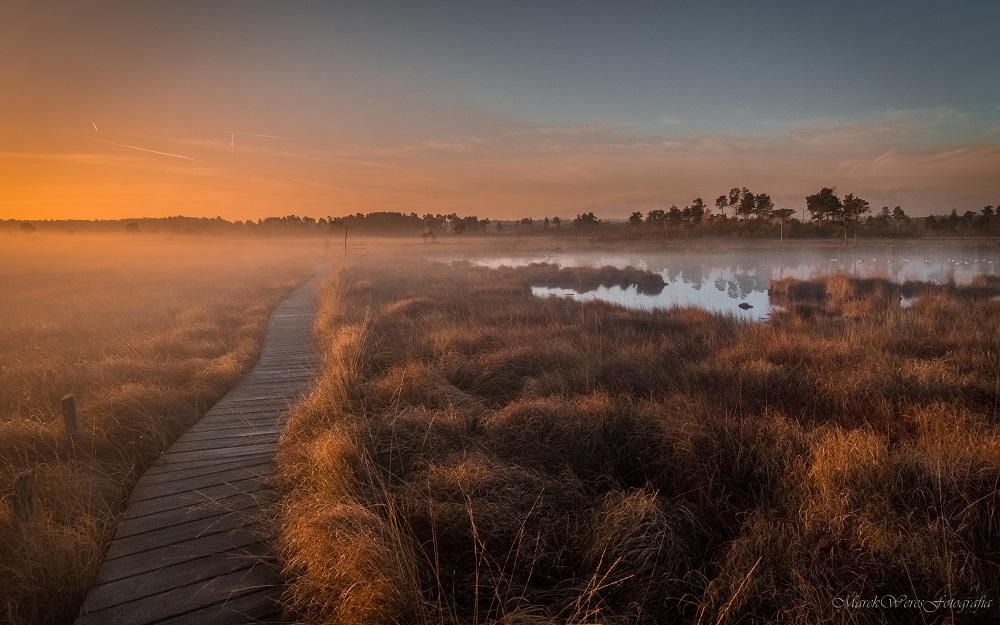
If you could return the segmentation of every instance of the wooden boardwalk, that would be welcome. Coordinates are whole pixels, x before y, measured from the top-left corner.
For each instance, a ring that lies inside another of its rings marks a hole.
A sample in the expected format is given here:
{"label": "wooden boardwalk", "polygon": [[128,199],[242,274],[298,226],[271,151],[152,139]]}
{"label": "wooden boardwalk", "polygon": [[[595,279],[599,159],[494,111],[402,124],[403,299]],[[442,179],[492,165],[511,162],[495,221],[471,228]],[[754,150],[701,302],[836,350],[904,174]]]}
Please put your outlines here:
{"label": "wooden boardwalk", "polygon": [[275,449],[288,407],[312,384],[317,361],[311,340],[317,278],[311,279],[276,308],[270,320],[260,360],[244,378],[152,466],[136,484],[122,522],[84,602],[76,625],[191,624],[224,625],[250,623],[282,623],[282,611],[277,601],[283,588],[275,566],[263,506],[277,499],[269,484]]}

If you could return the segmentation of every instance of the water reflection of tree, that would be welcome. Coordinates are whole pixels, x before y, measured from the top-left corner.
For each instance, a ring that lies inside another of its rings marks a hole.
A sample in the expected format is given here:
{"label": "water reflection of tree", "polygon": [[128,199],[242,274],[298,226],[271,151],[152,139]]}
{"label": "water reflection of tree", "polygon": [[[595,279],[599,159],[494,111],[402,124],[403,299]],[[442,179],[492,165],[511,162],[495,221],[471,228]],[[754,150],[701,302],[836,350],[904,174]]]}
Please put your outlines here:
{"label": "water reflection of tree", "polygon": [[692,286],[696,290],[700,290],[705,280],[704,273],[704,267],[697,265],[688,265],[681,268],[673,267],[666,269],[664,273],[668,276],[667,281],[671,283],[679,281]]}
{"label": "water reflection of tree", "polygon": [[703,262],[689,258],[679,263],[672,262],[678,258],[667,258],[651,260],[646,264],[650,269],[661,273],[667,281],[672,283],[680,281],[698,290],[715,275],[721,276],[714,280],[715,287],[734,299],[742,299],[753,293],[761,293],[766,292],[770,276],[777,269],[785,268],[790,270],[799,266],[804,262],[808,264],[815,263],[814,259],[804,260],[799,257],[786,254],[782,257],[763,255],[749,255],[705,256]]}
{"label": "water reflection of tree", "polygon": [[630,266],[623,269],[608,265],[603,267],[596,268],[584,266],[574,267],[560,267],[556,264],[542,263],[533,263],[520,270],[522,274],[527,275],[533,286],[541,286],[572,289],[581,294],[594,291],[601,287],[617,287],[624,290],[634,286],[641,295],[658,296],[667,285],[659,273],[637,269]]}
{"label": "water reflection of tree", "polygon": [[700,291],[705,280],[703,272],[698,268],[689,268],[689,270],[685,272],[685,282],[690,283],[695,290]]}
{"label": "water reflection of tree", "polygon": [[750,294],[766,292],[770,278],[796,277],[803,279],[840,272],[862,276],[886,274],[899,280],[905,277],[943,283],[952,276],[961,283],[970,279],[965,273],[1000,273],[1000,262],[983,266],[973,258],[969,259],[969,265],[958,267],[955,261],[947,262],[945,252],[921,254],[915,250],[873,250],[870,255],[850,254],[834,254],[832,259],[830,251],[819,249],[791,250],[787,248],[779,253],[745,253],[726,250],[686,253],[678,251],[669,253],[630,257],[614,257],[614,265],[641,266],[672,284],[682,283],[699,292],[704,284],[713,284],[719,291],[736,300],[747,298]]}
{"label": "water reflection of tree", "polygon": [[716,288],[720,291],[725,292],[730,298],[737,299],[742,299],[754,292],[762,292],[766,291],[767,285],[761,277],[754,273],[747,273],[737,272],[729,279],[722,277],[717,278],[714,283]]}

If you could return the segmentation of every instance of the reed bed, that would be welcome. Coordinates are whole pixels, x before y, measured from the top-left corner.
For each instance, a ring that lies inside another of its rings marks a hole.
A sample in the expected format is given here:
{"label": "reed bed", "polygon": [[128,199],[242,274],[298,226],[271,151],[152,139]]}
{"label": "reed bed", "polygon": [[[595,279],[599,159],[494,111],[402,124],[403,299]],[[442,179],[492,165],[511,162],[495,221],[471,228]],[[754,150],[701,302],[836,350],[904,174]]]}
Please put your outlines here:
{"label": "reed bed", "polygon": [[[323,251],[304,248],[301,242],[268,242],[130,237],[7,235],[0,245],[0,453],[0,622],[15,624],[71,623],[109,543],[133,483],[170,443],[228,391],[256,359],[270,308],[310,273]],[[81,427],[73,438],[64,431],[59,399],[68,392],[78,396]],[[13,488],[19,474],[34,478],[27,516]]]}
{"label": "reed bed", "polygon": [[[694,309],[631,311],[605,303],[533,297],[529,287],[552,268],[490,269],[409,261],[354,266],[327,283],[316,330],[325,350],[324,372],[312,393],[293,413],[279,449],[279,471],[284,484],[281,547],[289,582],[286,600],[310,624],[752,623],[937,623],[994,622],[1000,584],[1000,387],[1000,303],[943,291],[917,296],[909,307],[900,307],[898,287],[835,275],[820,285],[774,285],[774,291],[823,292],[823,314],[780,313],[768,323],[751,323]],[[944,603],[866,607],[860,600],[884,598],[988,600],[992,607]]]}

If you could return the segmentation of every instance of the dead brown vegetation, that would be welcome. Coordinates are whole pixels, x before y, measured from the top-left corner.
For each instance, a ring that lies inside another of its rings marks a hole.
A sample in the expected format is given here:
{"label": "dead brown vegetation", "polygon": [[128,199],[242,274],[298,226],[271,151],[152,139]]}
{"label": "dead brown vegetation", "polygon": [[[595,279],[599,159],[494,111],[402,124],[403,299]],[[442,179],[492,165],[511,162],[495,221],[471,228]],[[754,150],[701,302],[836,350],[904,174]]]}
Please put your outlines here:
{"label": "dead brown vegetation", "polygon": [[[823,284],[825,315],[778,314],[767,324],[752,324],[691,309],[630,311],[609,304],[530,296],[531,270],[422,265],[409,261],[348,269],[329,285],[318,326],[328,357],[321,381],[291,419],[279,456],[280,470],[287,486],[282,547],[291,581],[288,600],[310,623],[702,623],[745,622],[829,623],[918,622],[925,616],[912,611],[836,609],[834,599],[890,594],[930,599],[986,597],[999,586],[1000,446],[997,412],[1000,375],[1000,304],[939,293],[918,297],[908,309],[898,306],[898,286],[835,277]],[[975,622],[996,614],[943,612],[928,617],[933,622]]]}

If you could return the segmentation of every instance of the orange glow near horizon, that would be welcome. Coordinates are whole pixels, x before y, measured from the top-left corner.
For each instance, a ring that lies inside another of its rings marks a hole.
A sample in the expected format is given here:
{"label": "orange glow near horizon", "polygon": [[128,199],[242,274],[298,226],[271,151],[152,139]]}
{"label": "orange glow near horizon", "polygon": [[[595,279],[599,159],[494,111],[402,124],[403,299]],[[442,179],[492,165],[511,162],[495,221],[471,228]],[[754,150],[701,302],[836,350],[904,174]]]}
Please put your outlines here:
{"label": "orange glow near horizon", "polygon": [[[451,213],[503,219],[594,213],[610,219],[703,198],[708,205],[735,185],[770,194],[778,207],[801,208],[807,195],[827,185],[866,198],[873,207],[901,205],[912,216],[1000,204],[1000,105],[983,105],[974,112],[930,100],[906,109],[885,106],[877,89],[859,93],[868,108],[830,109],[791,79],[767,85],[770,109],[720,96],[713,85],[725,79],[758,81],[779,73],[773,64],[790,55],[756,60],[753,75],[732,75],[731,63],[708,48],[687,63],[662,68],[695,89],[694,105],[679,98],[667,77],[652,81],[652,58],[673,59],[668,50],[634,50],[625,45],[646,22],[636,19],[622,24],[606,54],[620,54],[616,72],[633,73],[624,93],[609,68],[591,70],[585,62],[607,55],[584,44],[567,51],[565,64],[548,53],[559,33],[544,30],[523,50],[484,31],[471,40],[454,10],[430,7],[418,11],[332,8],[319,3],[134,3],[98,8],[71,2],[15,6],[0,27],[0,82],[11,87],[0,101],[0,219],[101,219],[183,215],[245,220],[292,214],[318,216],[381,211]],[[499,66],[479,51],[482,46],[539,63],[539,68]],[[580,33],[603,31],[604,21],[573,22]],[[500,12],[514,30],[530,26]],[[704,18],[696,12],[684,17],[695,23]],[[479,11],[465,17],[483,25]]]}
{"label": "orange glow near horizon", "polygon": [[835,129],[825,140],[785,144],[779,152],[770,140],[718,136],[680,141],[620,143],[610,147],[579,142],[571,135],[556,149],[536,136],[510,142],[499,136],[487,144],[480,138],[418,144],[393,149],[364,147],[331,150],[239,144],[221,136],[214,140],[169,140],[67,138],[65,149],[0,154],[0,185],[4,190],[0,219],[108,219],[181,215],[249,219],[290,214],[319,216],[384,211],[476,214],[496,218],[574,214],[591,210],[609,217],[622,217],[634,210],[645,211],[702,197],[707,203],[737,185],[771,193],[780,206],[799,207],[805,195],[826,184],[870,198],[873,205],[925,206],[929,212],[944,212],[993,192],[995,172],[1000,171],[1000,149],[987,145],[943,152],[890,150],[876,155],[881,146],[859,144],[855,158],[831,154],[830,143],[840,140]]}

